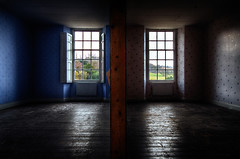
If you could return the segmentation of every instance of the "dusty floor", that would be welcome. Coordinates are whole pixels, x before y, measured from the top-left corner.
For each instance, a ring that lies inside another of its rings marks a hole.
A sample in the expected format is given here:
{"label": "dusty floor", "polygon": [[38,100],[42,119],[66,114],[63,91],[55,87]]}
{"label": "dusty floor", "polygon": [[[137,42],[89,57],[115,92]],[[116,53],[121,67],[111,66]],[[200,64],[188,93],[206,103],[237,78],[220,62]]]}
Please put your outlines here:
{"label": "dusty floor", "polygon": [[[198,158],[225,158],[230,159],[240,155],[240,112],[234,111],[219,107],[209,105],[186,103],[163,103],[155,102],[149,103],[129,103],[127,107],[127,158],[149,158],[153,159],[162,158],[173,159]],[[0,111],[0,159],[15,158],[17,159],[22,158],[39,158],[43,159],[52,158],[92,158],[96,159],[101,158],[105,159],[110,158],[110,107],[108,103],[60,103],[36,104],[17,107]]]}
{"label": "dusty floor", "polygon": [[204,159],[208,158],[212,159],[227,158],[235,158],[240,156],[240,112],[233,111],[223,108],[209,105],[197,104],[175,103],[144,103],[142,104],[130,104],[128,107],[128,158],[136,157],[137,158],[166,158],[183,159],[187,158],[192,159],[200,158]]}

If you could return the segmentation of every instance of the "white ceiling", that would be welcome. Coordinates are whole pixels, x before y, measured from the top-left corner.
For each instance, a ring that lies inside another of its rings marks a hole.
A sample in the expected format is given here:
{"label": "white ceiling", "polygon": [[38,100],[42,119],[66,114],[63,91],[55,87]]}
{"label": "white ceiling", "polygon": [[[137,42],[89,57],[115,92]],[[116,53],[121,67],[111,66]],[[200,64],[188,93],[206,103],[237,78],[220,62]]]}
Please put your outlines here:
{"label": "white ceiling", "polygon": [[[148,28],[178,28],[187,25],[206,22],[221,14],[225,11],[229,11],[228,8],[232,5],[226,1],[226,4],[217,0],[215,3],[210,0],[206,2],[202,0],[164,0],[148,0],[142,1],[138,0],[126,0],[126,15],[128,24],[143,25]],[[29,20],[53,22],[73,28],[100,28],[108,24],[109,24],[109,13],[110,7],[109,0],[39,0],[0,0],[1,6]]]}

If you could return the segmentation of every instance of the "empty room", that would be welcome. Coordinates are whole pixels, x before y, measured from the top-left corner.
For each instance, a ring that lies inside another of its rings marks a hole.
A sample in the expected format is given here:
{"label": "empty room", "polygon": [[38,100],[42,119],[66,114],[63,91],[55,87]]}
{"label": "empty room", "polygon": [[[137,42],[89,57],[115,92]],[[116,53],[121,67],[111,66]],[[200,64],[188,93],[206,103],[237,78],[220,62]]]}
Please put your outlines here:
{"label": "empty room", "polygon": [[240,12],[234,7],[238,4],[228,1],[183,1],[171,0],[167,1],[157,0],[140,1],[78,0],[0,0],[0,159],[51,159],[55,158],[68,159],[76,158],[81,159],[175,159],[238,158],[240,150],[240,22]]}

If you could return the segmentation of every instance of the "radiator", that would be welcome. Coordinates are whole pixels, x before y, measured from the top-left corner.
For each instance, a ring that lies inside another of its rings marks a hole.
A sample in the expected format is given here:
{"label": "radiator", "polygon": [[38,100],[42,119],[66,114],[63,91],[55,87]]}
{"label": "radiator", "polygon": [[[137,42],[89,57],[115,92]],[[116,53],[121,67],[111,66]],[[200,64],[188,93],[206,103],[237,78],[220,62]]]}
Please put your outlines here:
{"label": "radiator", "polygon": [[152,92],[152,96],[169,96],[173,95],[173,84],[171,83],[160,83],[162,84],[158,83],[153,83],[152,86],[152,90],[151,88]]}
{"label": "radiator", "polygon": [[97,96],[97,84],[95,83],[77,83],[76,86],[76,95],[79,96],[85,96],[83,97],[90,96]]}

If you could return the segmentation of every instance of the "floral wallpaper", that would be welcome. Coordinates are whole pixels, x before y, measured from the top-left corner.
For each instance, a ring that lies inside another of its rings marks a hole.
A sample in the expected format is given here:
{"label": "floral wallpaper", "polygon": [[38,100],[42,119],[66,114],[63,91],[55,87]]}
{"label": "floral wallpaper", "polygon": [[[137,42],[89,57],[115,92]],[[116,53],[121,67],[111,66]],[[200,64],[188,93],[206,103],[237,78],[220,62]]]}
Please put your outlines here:
{"label": "floral wallpaper", "polygon": [[142,26],[128,26],[127,29],[127,34],[126,38],[127,43],[126,47],[126,55],[127,77],[126,75],[127,81],[126,98],[129,100],[143,100],[144,98],[144,27]]}
{"label": "floral wallpaper", "polygon": [[202,100],[202,95],[204,84],[204,55],[204,47],[205,45],[204,40],[205,42],[204,34],[205,36],[203,27],[197,26],[186,26],[185,29],[185,50],[184,58],[185,66],[184,64],[185,76],[185,98],[189,100]]}
{"label": "floral wallpaper", "polygon": [[177,44],[177,85],[178,95],[180,99],[183,99],[193,101],[197,101],[202,100],[204,87],[204,67],[205,39],[204,41],[205,35],[205,29],[199,26],[185,26],[185,27],[178,29]]}
{"label": "floral wallpaper", "polygon": [[205,81],[206,81],[205,97],[210,101],[220,102],[235,105],[240,107],[240,25],[239,20],[232,18],[227,17],[223,17],[223,18],[216,20],[212,22],[208,29],[208,46],[206,58],[207,62],[207,73]]}

